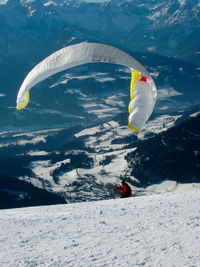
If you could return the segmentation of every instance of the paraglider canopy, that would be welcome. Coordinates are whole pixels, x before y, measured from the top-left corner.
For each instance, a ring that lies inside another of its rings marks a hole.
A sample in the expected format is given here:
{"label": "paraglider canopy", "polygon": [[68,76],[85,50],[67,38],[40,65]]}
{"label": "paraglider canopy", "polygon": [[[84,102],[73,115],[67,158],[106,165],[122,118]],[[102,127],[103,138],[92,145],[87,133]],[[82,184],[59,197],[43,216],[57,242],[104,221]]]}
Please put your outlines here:
{"label": "paraglider canopy", "polygon": [[123,51],[114,47],[98,43],[83,43],[72,45],[59,50],[49,56],[39,63],[28,73],[19,90],[17,97],[17,109],[19,110],[25,107],[29,101],[29,90],[41,81],[54,74],[82,64],[97,62],[112,63],[124,66],[130,69],[132,74],[131,80],[130,93],[131,100],[129,106],[129,127],[136,131],[140,131],[143,127],[150,116],[153,110],[157,96],[155,84],[151,76],[141,64],[132,57]]}

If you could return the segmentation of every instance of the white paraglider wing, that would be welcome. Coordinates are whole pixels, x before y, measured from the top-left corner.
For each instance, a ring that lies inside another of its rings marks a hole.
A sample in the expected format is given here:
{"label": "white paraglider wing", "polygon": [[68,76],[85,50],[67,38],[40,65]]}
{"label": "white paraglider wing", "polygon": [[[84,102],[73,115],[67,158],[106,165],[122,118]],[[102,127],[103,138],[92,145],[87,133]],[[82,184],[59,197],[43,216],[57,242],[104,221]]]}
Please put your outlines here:
{"label": "white paraglider wing", "polygon": [[[138,73],[138,78],[133,82],[134,75],[132,73],[131,89],[131,105],[129,105],[130,116],[129,117],[129,127],[137,131],[139,131],[145,124],[152,112],[156,99],[156,88],[153,79],[141,64],[129,55],[121,50],[111,46],[97,43],[79,43],[81,44],[72,45],[59,50],[46,58],[37,65],[28,73],[19,90],[17,98],[17,110],[24,108],[28,104],[29,98],[29,90],[36,84],[50,76],[61,71],[83,64],[95,62],[99,62],[112,63],[122,65],[131,69],[133,73]],[[142,83],[146,85],[146,90],[139,90],[141,86],[137,86],[137,79],[141,78],[144,74],[148,81]]]}

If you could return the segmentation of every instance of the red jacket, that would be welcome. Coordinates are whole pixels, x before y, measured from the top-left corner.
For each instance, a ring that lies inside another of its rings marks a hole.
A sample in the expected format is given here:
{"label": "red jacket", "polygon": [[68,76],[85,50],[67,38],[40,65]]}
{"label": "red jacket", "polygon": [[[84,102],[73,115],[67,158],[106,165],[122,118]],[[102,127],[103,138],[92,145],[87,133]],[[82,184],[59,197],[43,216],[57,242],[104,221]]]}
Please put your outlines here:
{"label": "red jacket", "polygon": [[114,190],[115,191],[120,189],[121,191],[122,189],[122,193],[120,194],[120,198],[129,197],[133,194],[132,193],[130,186],[126,183],[124,184],[123,184],[120,186],[112,190]]}

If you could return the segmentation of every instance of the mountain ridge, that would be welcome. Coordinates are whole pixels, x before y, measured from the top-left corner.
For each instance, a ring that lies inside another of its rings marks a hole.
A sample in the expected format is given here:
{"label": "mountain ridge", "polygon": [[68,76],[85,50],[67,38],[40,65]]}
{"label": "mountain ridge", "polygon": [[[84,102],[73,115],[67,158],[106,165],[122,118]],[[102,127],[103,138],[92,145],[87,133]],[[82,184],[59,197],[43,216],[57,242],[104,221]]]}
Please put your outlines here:
{"label": "mountain ridge", "polygon": [[[155,53],[184,58],[185,51],[184,48],[190,46],[190,54],[185,55],[187,60],[192,60],[197,63],[199,59],[198,54],[199,48],[196,43],[192,49],[190,35],[199,32],[199,17],[200,9],[199,2],[180,4],[178,0],[164,1],[150,1],[143,3],[140,1],[111,1],[103,3],[89,3],[77,1],[71,1],[65,2],[64,0],[58,1],[15,1],[9,0],[6,4],[0,6],[0,12],[1,30],[4,34],[0,40],[1,44],[5,42],[5,37],[10,38],[9,32],[15,34],[15,29],[17,29],[18,38],[21,30],[22,33],[26,32],[25,40],[37,38],[48,39],[48,33],[51,36],[52,31],[58,34],[62,30],[62,35],[66,36],[65,29],[71,27],[80,32],[86,30],[89,36],[98,39],[101,35],[101,40],[120,46],[124,45],[133,51],[140,52],[154,51]],[[13,14],[14,11],[14,16],[9,17],[5,14]],[[58,38],[48,44],[58,42]],[[126,43],[122,40],[125,39]],[[35,32],[36,28],[38,32]]]}

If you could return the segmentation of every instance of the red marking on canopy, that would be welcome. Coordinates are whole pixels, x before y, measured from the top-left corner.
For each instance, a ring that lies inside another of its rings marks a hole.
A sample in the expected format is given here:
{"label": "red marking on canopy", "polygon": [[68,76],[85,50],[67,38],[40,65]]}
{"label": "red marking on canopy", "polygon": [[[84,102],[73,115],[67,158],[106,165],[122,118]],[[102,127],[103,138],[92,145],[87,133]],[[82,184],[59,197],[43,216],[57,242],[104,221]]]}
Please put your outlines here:
{"label": "red marking on canopy", "polygon": [[147,82],[145,81],[147,81],[147,77],[146,76],[142,76],[142,77],[139,81]]}

